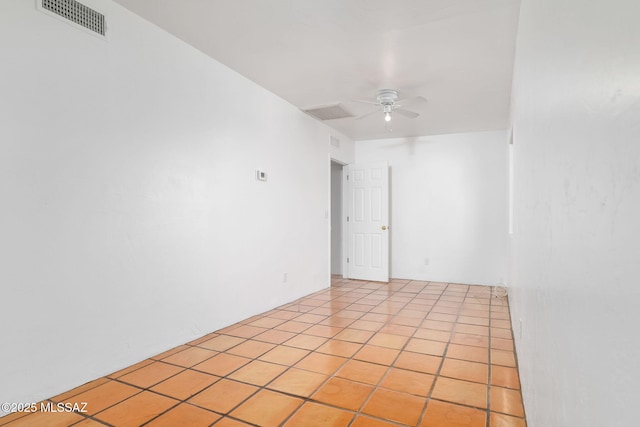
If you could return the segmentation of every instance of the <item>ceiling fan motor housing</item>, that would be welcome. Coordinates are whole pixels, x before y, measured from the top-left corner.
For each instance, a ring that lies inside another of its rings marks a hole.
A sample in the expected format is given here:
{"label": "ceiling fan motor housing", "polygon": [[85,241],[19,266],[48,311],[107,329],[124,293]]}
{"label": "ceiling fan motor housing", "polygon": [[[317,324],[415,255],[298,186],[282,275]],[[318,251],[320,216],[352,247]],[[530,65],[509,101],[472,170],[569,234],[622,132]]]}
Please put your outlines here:
{"label": "ceiling fan motor housing", "polygon": [[398,94],[396,90],[388,89],[382,89],[378,91],[377,100],[384,106],[388,105],[393,106],[398,98]]}

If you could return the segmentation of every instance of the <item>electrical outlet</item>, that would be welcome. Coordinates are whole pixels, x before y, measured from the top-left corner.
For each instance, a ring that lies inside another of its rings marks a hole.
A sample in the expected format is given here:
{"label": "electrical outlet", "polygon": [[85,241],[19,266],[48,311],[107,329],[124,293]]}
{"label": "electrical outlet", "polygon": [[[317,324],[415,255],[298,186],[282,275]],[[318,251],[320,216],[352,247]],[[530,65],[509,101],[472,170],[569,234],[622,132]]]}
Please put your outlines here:
{"label": "electrical outlet", "polygon": [[430,259],[428,258],[424,258],[424,265],[427,266],[430,264]]}
{"label": "electrical outlet", "polygon": [[283,283],[286,283],[288,279],[288,273],[284,273],[283,276]]}

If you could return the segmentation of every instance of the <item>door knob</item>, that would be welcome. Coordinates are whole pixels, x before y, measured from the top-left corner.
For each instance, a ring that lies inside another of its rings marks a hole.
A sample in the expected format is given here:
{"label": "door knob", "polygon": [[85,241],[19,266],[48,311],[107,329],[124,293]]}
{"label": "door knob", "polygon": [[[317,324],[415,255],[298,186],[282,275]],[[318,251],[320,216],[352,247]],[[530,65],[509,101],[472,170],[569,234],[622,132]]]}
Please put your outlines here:
{"label": "door knob", "polygon": [[384,226],[384,225],[380,228],[384,231],[385,230],[387,230],[387,226]]}

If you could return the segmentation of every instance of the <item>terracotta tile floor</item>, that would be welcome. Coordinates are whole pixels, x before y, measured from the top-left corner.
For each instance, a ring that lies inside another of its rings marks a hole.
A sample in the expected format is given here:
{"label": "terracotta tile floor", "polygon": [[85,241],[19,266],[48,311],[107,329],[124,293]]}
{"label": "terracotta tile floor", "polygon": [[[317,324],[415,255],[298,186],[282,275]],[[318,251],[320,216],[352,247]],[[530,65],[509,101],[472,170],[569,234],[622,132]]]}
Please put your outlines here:
{"label": "terracotta tile floor", "polygon": [[233,325],[52,398],[50,402],[87,402],[86,413],[60,413],[12,414],[0,419],[2,426],[220,426],[337,426],[526,427],[506,297],[492,297],[491,287],[399,280],[383,283],[333,279],[332,287]]}

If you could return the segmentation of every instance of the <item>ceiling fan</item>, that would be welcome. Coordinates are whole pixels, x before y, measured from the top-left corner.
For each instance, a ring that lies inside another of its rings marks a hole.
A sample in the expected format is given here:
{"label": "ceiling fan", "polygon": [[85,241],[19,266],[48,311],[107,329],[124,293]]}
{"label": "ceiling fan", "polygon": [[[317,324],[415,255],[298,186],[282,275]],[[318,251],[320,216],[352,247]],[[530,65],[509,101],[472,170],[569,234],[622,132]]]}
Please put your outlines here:
{"label": "ceiling fan", "polygon": [[407,118],[413,119],[418,117],[419,113],[404,108],[405,105],[419,101],[426,101],[425,97],[419,96],[402,100],[398,100],[398,91],[391,89],[382,89],[377,92],[377,102],[365,100],[356,100],[356,102],[379,106],[375,110],[355,118],[358,120],[380,112],[384,113],[384,119],[387,123],[391,121],[392,113],[396,113]]}

